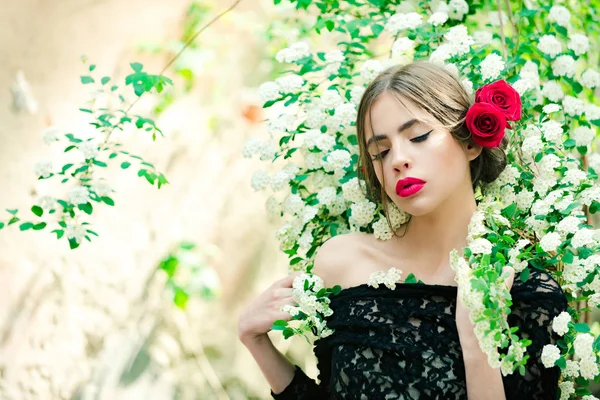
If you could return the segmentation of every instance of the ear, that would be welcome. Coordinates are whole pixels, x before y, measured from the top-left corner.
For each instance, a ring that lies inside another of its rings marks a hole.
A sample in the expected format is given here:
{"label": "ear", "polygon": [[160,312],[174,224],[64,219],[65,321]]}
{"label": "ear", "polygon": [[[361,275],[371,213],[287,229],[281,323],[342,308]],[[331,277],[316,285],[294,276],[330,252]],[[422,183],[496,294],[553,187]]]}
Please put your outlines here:
{"label": "ear", "polygon": [[472,144],[468,143],[463,146],[466,155],[468,159],[468,161],[471,161],[477,158],[481,153],[483,149],[482,147],[476,144]]}

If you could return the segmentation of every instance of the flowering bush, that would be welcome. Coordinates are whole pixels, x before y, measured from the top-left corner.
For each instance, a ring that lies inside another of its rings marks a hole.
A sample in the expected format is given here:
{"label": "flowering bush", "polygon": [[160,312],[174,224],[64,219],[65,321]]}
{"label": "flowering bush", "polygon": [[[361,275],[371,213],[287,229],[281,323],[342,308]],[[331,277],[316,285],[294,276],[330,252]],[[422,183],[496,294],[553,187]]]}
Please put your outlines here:
{"label": "flowering bush", "polygon": [[[69,184],[70,188],[59,195],[43,194],[30,209],[38,220],[30,220],[18,215],[18,209],[6,209],[10,216],[6,222],[0,221],[0,229],[20,221],[19,230],[44,230],[50,222],[57,225],[53,231],[59,239],[67,237],[71,249],[77,248],[84,238],[91,242],[90,235],[96,235],[85,218],[93,213],[93,204],[98,203],[114,206],[114,201],[111,197],[113,190],[105,179],[100,176],[102,168],[107,168],[114,159],[120,156],[122,169],[127,169],[134,163],[139,164],[138,177],[144,177],[152,186],[156,183],[159,189],[168,182],[164,175],[156,170],[154,165],[123,149],[123,144],[119,142],[118,131],[145,130],[155,141],[157,133],[163,134],[153,120],[142,116],[129,114],[135,101],[128,106],[125,93],[119,93],[119,85],[110,85],[111,77],[105,76],[98,80],[92,76],[96,66],[92,64],[88,67],[89,75],[81,76],[81,83],[85,85],[96,85],[88,104],[78,110],[89,115],[93,133],[80,132],[70,133],[61,133],[57,127],[49,127],[43,133],[43,142],[48,145],[63,144],[65,155],[62,160],[43,160],[35,165],[34,171],[38,179],[59,178],[61,184]],[[166,85],[172,84],[170,79],[161,75],[151,75],[143,70],[143,64],[131,63],[133,72],[125,78],[125,85],[131,85],[137,98],[154,89],[160,93]]]}
{"label": "flowering bush", "polygon": [[[591,4],[575,3],[551,6],[544,1],[530,1],[513,10],[509,1],[505,10],[497,10],[495,1],[469,5],[465,0],[392,2],[383,0],[340,2],[299,0],[290,2],[309,13],[294,17],[310,19],[313,27],[296,43],[291,43],[275,55],[276,60],[289,66],[286,72],[272,81],[263,83],[258,89],[266,109],[278,107],[267,123],[267,139],[251,138],[244,148],[244,156],[272,162],[272,171],[258,170],[252,177],[252,187],[257,190],[273,189],[265,205],[270,216],[285,218],[276,235],[284,252],[290,257],[290,269],[310,272],[316,249],[330,237],[346,232],[368,232],[385,241],[392,237],[392,230],[406,222],[407,214],[392,205],[389,226],[380,206],[363,194],[355,130],[356,108],[367,84],[388,66],[422,60],[438,63],[457,75],[468,93],[494,81],[503,80],[519,94],[523,112],[505,117],[512,122],[507,151],[508,165],[498,179],[475,194],[478,206],[469,226],[468,245],[461,258],[455,250],[450,255],[462,299],[470,311],[481,346],[492,365],[501,367],[502,373],[524,372],[526,361],[521,355],[531,341],[521,338],[505,322],[511,298],[503,283],[502,266],[513,266],[519,279],[526,281],[531,267],[547,270],[562,287],[570,304],[567,312],[556,319],[553,327],[564,339],[544,348],[544,363],[548,368],[558,364],[562,370],[562,398],[569,398],[578,384],[577,395],[590,395],[587,384],[598,375],[597,359],[600,343],[586,323],[573,323],[600,303],[599,250],[600,235],[590,224],[590,217],[600,208],[600,189],[597,181],[600,168],[600,155],[589,152],[600,125],[600,107],[593,103],[593,89],[599,87],[598,53],[592,53],[599,35]],[[324,37],[336,42],[336,47],[324,48]],[[288,329],[284,321],[275,321],[279,330]],[[587,301],[588,307],[578,308],[581,300]],[[584,32],[596,33],[590,40]],[[508,348],[504,355],[498,350]]]}

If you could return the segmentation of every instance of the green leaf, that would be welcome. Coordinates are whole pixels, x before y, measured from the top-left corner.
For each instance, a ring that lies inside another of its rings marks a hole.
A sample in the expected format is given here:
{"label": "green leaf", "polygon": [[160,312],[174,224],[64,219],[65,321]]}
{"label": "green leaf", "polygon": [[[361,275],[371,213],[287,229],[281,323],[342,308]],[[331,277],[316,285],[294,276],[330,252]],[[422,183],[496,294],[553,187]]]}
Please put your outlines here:
{"label": "green leaf", "polygon": [[13,215],[13,216],[17,214],[18,210],[19,209],[6,209],[7,212]]}
{"label": "green leaf", "polygon": [[294,335],[294,333],[293,329],[287,328],[283,331],[284,338],[287,339],[292,336]]}
{"label": "green leaf", "polygon": [[526,267],[526,268],[522,270],[520,274],[520,278],[522,282],[526,282],[529,277],[530,273],[530,269]]}
{"label": "green leaf", "polygon": [[132,164],[128,162],[123,162],[122,164],[121,162],[121,167],[122,169],[126,169],[130,167],[129,166]]}
{"label": "green leaf", "polygon": [[51,232],[52,233],[56,233],[57,237],[57,239],[61,239],[64,234],[64,230],[60,229],[56,229]]}
{"label": "green leaf", "polygon": [[32,229],[33,228],[35,230],[41,230],[45,228],[47,224],[46,222],[40,222],[40,223],[33,225]]}
{"label": "green leaf", "polygon": [[15,216],[13,217],[9,220],[8,225],[14,224],[15,223],[21,220],[19,219],[21,218],[19,218]]}
{"label": "green leaf", "polygon": [[95,70],[96,66],[95,64],[91,64],[89,67],[89,71],[91,72]]}
{"label": "green leaf", "polygon": [[370,26],[373,33],[375,36],[379,36],[379,34],[383,31],[384,27],[383,25],[378,24],[374,24]]}
{"label": "green leaf", "polygon": [[560,367],[562,369],[566,369],[566,362],[565,358],[561,356],[557,361],[556,359],[555,365]]}
{"label": "green leaf", "polygon": [[81,76],[81,83],[84,84],[94,83],[95,82],[93,78],[90,76]]}
{"label": "green leaf", "polygon": [[285,320],[276,320],[273,322],[273,326],[287,326],[288,322]]}
{"label": "green leaf", "polygon": [[294,265],[300,262],[301,260],[302,262],[302,258],[301,257],[297,257],[295,258],[290,261],[290,265]]}
{"label": "green leaf", "polygon": [[110,206],[114,206],[115,203],[114,202],[110,197],[102,196],[101,198],[103,202]]}
{"label": "green leaf", "polygon": [[101,161],[94,159],[93,158],[92,163],[95,165],[102,167],[107,167],[107,164]]}
{"label": "green leaf", "polygon": [[106,76],[101,79],[101,84],[104,85],[110,81],[110,77]]}
{"label": "green leaf", "polygon": [[178,287],[175,289],[174,300],[174,304],[181,309],[185,309],[189,296],[184,290]]}
{"label": "green leaf", "polygon": [[93,111],[89,109],[83,108],[79,108],[80,111],[88,113],[93,114]]}
{"label": "green leaf", "polygon": [[130,65],[135,72],[138,73],[142,72],[143,66],[142,64],[136,62],[134,63],[130,63]]}
{"label": "green leaf", "polygon": [[416,276],[412,273],[411,273],[406,277],[405,282],[406,283],[417,283],[417,281]]}
{"label": "green leaf", "polygon": [[3,222],[0,222],[0,229],[2,229],[5,225]]}
{"label": "green leaf", "polygon": [[34,224],[30,222],[24,222],[26,223],[22,223],[19,227],[20,230],[23,231],[30,229],[34,226]]}
{"label": "green leaf", "polygon": [[575,331],[578,332],[590,332],[590,328],[588,324],[586,323],[576,323],[574,326]]}
{"label": "green leaf", "polygon": [[91,215],[93,210],[92,204],[89,202],[88,202],[84,204],[78,204],[77,208],[89,215]]}
{"label": "green leaf", "polygon": [[32,206],[31,210],[36,216],[41,217],[43,214],[43,209],[40,207],[36,205],[35,205],[33,206]]}
{"label": "green leaf", "polygon": [[75,248],[79,247],[79,245],[74,238],[69,238],[68,241],[69,239],[69,244],[71,249],[75,249]]}
{"label": "green leaf", "polygon": [[326,22],[325,20],[325,25],[328,31],[331,32],[335,27],[335,22],[331,20],[327,20]]}

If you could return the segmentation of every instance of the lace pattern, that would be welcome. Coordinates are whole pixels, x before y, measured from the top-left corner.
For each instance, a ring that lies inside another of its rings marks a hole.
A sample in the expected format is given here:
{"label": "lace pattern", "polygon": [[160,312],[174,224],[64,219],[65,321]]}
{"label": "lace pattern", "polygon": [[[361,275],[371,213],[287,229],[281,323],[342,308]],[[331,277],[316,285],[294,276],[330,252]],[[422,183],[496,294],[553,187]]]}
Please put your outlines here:
{"label": "lace pattern", "polygon": [[[463,357],[455,321],[457,287],[451,286],[401,283],[394,289],[383,287],[373,288],[365,284],[345,289],[332,299],[330,307],[335,311],[327,320],[328,326],[336,331],[333,335],[315,341],[314,352],[317,358],[319,371],[319,384],[307,376],[297,365],[293,381],[279,394],[270,393],[275,399],[467,399],[467,394]],[[506,399],[555,399],[560,369],[556,367],[548,369],[541,364],[541,352],[544,344],[555,343],[559,338],[551,329],[551,320],[568,306],[560,286],[546,272],[531,268],[531,272],[526,282],[522,282],[517,275],[511,291],[513,301],[512,312],[508,317],[509,325],[519,327],[518,335],[533,340],[526,353],[530,355],[524,377],[517,373],[503,377]]]}

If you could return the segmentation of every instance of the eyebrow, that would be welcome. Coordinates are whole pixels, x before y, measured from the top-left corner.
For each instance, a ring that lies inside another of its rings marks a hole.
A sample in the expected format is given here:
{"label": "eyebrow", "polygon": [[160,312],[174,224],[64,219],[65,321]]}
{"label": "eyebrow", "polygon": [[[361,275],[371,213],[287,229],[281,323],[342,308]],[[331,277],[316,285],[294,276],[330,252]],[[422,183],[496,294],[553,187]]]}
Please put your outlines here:
{"label": "eyebrow", "polygon": [[[411,119],[398,127],[397,132],[400,133],[410,128],[421,121],[415,119]],[[388,136],[384,134],[377,134],[370,138],[367,143],[367,147],[369,147],[372,143],[388,139]]]}

